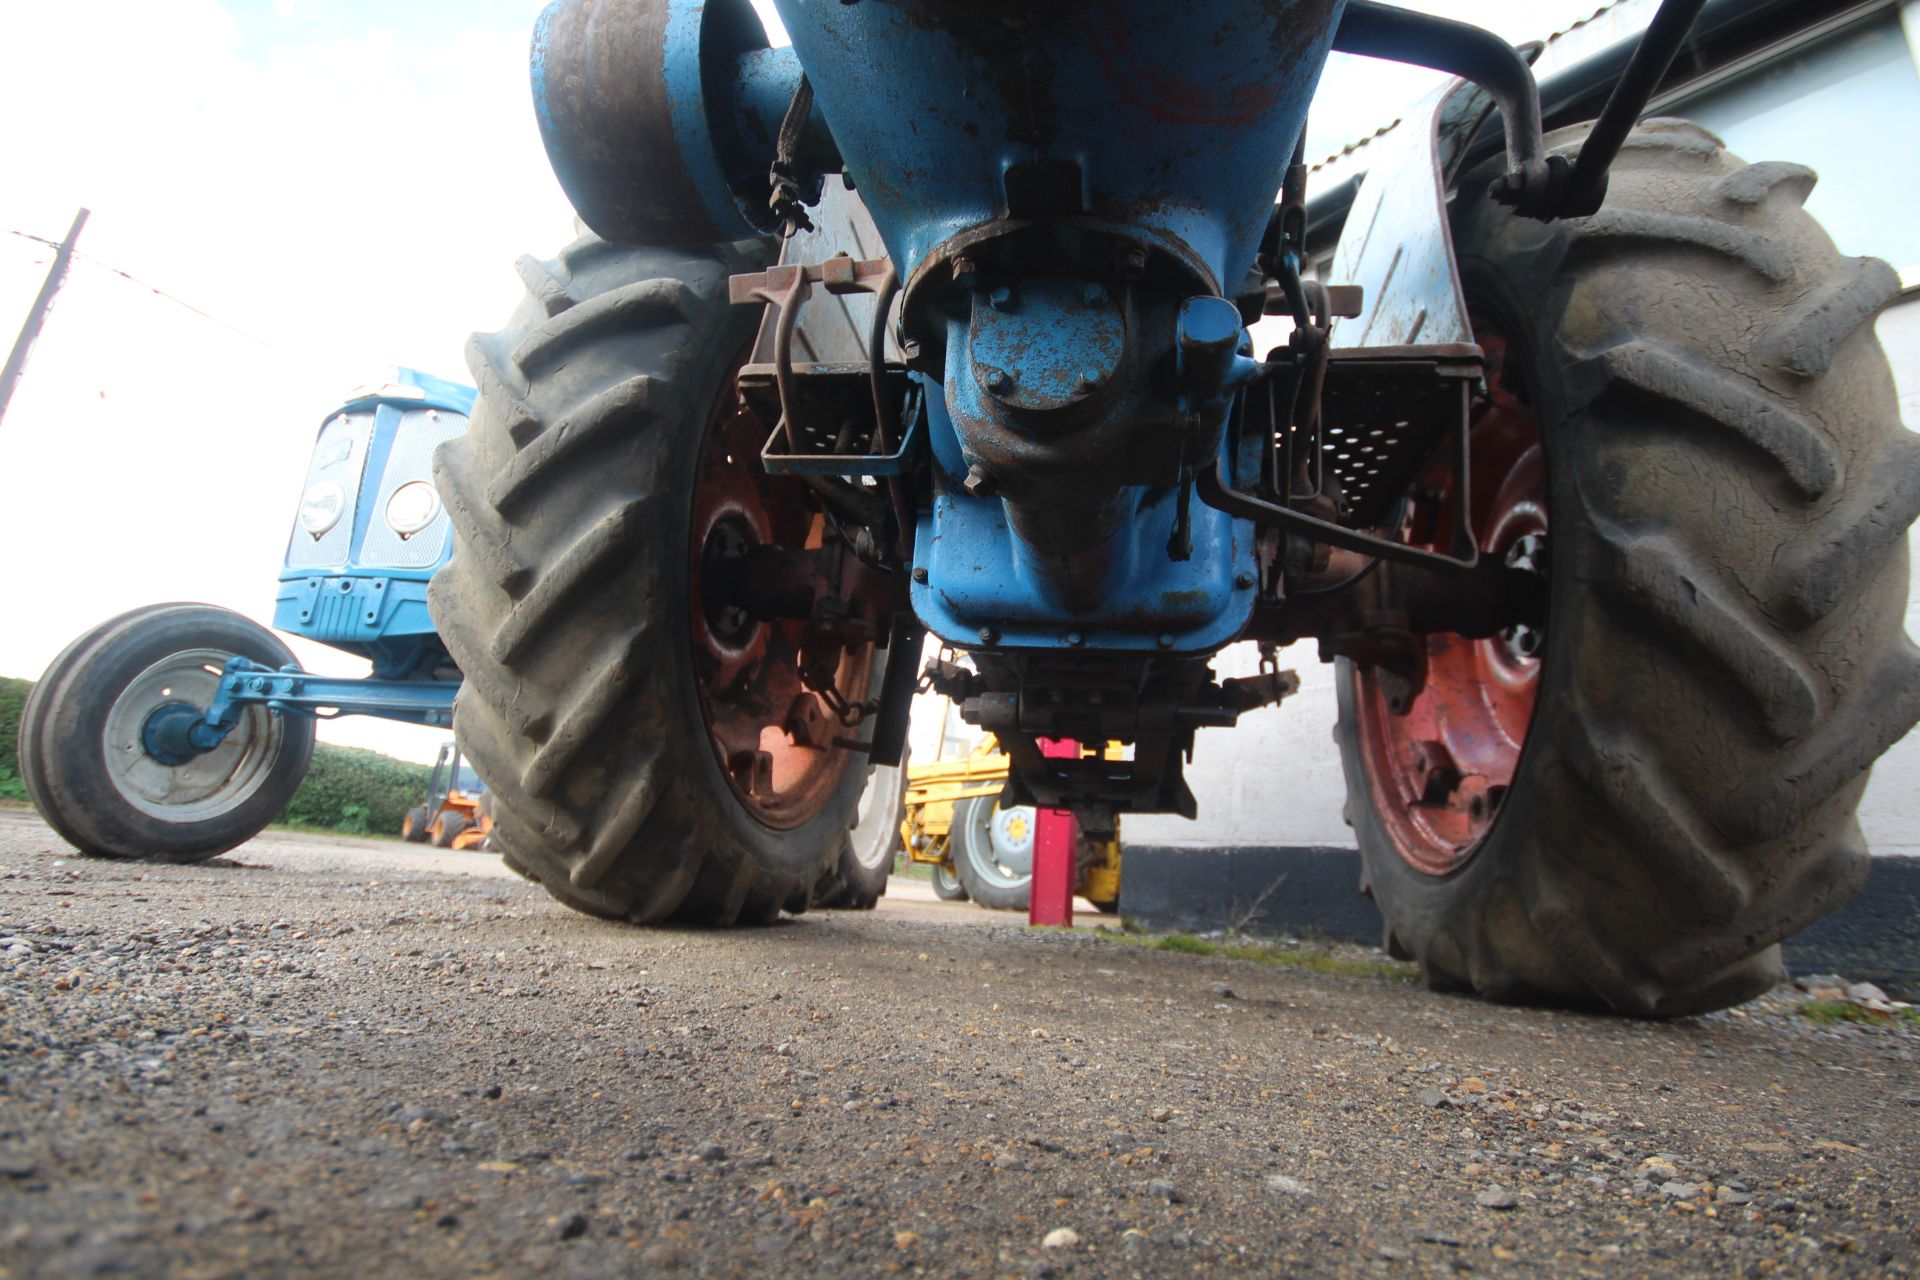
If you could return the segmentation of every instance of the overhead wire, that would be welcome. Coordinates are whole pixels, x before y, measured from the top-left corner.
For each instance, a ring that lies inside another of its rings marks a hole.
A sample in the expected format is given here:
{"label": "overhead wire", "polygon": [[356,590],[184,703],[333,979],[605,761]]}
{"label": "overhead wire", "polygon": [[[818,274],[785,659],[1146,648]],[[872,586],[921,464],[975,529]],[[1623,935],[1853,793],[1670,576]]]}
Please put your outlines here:
{"label": "overhead wire", "polygon": [[[76,249],[71,255],[73,259],[117,276],[267,349],[273,349],[273,344],[185,300],[122,269]],[[0,228],[9,234],[56,249],[61,248],[61,242],[11,228]]]}

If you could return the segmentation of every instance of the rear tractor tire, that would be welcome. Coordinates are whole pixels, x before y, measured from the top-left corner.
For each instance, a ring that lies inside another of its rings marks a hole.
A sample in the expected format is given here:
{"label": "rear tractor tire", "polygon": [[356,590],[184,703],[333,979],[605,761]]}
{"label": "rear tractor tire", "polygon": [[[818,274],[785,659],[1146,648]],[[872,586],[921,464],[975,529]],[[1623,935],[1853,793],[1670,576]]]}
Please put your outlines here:
{"label": "rear tractor tire", "polygon": [[415,843],[427,843],[430,833],[431,815],[425,804],[409,809],[404,817],[401,834],[404,841]]}
{"label": "rear tractor tire", "polygon": [[854,824],[845,837],[838,860],[814,892],[815,908],[872,910],[885,892],[902,844],[900,833],[904,814],[908,775],[904,757],[898,766],[872,766]]}
{"label": "rear tractor tire", "polygon": [[[1546,624],[1486,640],[1431,636],[1424,690],[1397,708],[1370,669],[1342,664],[1339,734],[1364,879],[1387,921],[1389,951],[1418,960],[1430,985],[1502,1000],[1565,1003],[1665,1018],[1748,1000],[1781,978],[1779,942],[1846,901],[1868,868],[1855,810],[1873,761],[1920,718],[1920,657],[1902,629],[1908,570],[1904,531],[1920,509],[1920,440],[1903,430],[1871,318],[1899,286],[1884,263],[1842,257],[1801,206],[1815,175],[1795,164],[1745,164],[1686,121],[1652,120],[1634,133],[1613,170],[1607,204],[1595,216],[1543,227],[1467,197],[1454,210],[1455,245],[1491,391],[1473,423],[1472,508],[1482,551],[1547,578]],[[1570,152],[1581,130],[1549,140]]]}
{"label": "rear tractor tire", "polygon": [[[439,449],[434,474],[454,526],[455,555],[430,586],[432,616],[465,677],[455,712],[457,738],[492,795],[495,841],[506,862],[576,910],[635,922],[770,923],[784,908],[801,911],[842,852],[868,773],[852,751],[807,743],[783,731],[803,691],[797,658],[803,623],[758,621],[703,594],[703,564],[757,544],[800,550],[821,532],[810,489],[761,474],[756,463],[771,426],[740,407],[734,379],[758,320],[756,308],[728,306],[727,276],[765,265],[765,244],[679,249],[617,247],[586,234],[550,262],[519,262],[529,293],[505,331],[472,339],[467,354],[480,393],[466,436]],[[871,645],[844,653],[835,683],[850,702],[865,698],[881,665]]]}
{"label": "rear tractor tire", "polygon": [[304,777],[313,751],[314,723],[307,718],[248,706],[234,729],[211,751],[177,759],[156,757],[147,729],[154,715],[205,710],[217,692],[222,666],[237,655],[277,669],[294,663],[293,655],[273,632],[229,610],[200,604],[164,604],[133,610],[93,629],[64,651],[36,684],[22,712],[19,748],[22,776],[31,800],[50,826],[85,855],[185,863],[205,861],[254,837],[284,811]]}

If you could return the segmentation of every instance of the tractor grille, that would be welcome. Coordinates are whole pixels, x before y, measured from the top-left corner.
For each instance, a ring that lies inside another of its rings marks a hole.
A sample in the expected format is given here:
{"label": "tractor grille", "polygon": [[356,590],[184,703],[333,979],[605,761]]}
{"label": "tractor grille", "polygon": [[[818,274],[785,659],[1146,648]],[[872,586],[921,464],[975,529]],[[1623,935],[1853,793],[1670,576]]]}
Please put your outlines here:
{"label": "tractor grille", "polygon": [[373,410],[336,414],[322,426],[314,449],[302,494],[325,480],[339,484],[347,500],[339,521],[317,539],[296,521],[287,552],[287,566],[298,569],[341,566],[348,562],[361,482],[374,422]]}
{"label": "tractor grille", "polygon": [[371,487],[373,505],[361,553],[361,562],[365,567],[396,568],[431,568],[439,562],[449,539],[450,523],[443,510],[425,529],[404,539],[386,523],[385,513],[389,499],[402,485],[419,480],[431,481],[432,456],[439,444],[464,434],[468,419],[463,415],[444,409],[411,409],[402,414],[384,472]]}

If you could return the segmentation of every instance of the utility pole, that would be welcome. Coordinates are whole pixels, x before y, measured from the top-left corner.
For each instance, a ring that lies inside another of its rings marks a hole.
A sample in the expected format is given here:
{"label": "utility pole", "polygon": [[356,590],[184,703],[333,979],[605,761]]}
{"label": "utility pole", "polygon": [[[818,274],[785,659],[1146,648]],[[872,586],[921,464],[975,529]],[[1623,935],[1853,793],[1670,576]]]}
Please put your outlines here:
{"label": "utility pole", "polygon": [[0,375],[0,420],[3,420],[15,388],[24,370],[29,352],[40,330],[52,302],[67,274],[77,238],[91,214],[84,206],[77,213],[64,240],[57,248],[53,262]]}

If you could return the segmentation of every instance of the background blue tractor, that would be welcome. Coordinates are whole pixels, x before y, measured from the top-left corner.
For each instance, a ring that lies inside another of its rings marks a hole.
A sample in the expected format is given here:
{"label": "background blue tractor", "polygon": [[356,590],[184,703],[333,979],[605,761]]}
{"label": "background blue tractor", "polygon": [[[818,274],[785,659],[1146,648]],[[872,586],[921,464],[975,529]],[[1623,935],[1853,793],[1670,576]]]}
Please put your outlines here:
{"label": "background blue tractor", "polygon": [[46,669],[22,711],[19,755],[23,780],[40,814],[67,840],[87,854],[197,862],[233,848],[279,817],[303,778],[313,751],[315,719],[364,714],[430,726],[448,726],[460,676],[435,633],[426,605],[427,583],[453,552],[448,519],[430,480],[434,448],[464,432],[475,393],[468,387],[402,369],[388,383],[354,392],[320,427],[280,579],[274,618],[276,628],[367,658],[373,666],[369,678],[345,679],[305,674],[275,633],[230,610],[202,604],[161,604],[136,609],[103,623],[76,640]]}
{"label": "background blue tractor", "polygon": [[[1844,900],[1866,869],[1853,812],[1872,760],[1920,717],[1920,660],[1901,630],[1914,458],[1869,321],[1898,284],[1883,263],[1843,259],[1800,206],[1815,177],[1796,163],[1745,163],[1692,124],[1638,119],[1687,41],[1704,0],[1666,0],[1600,97],[1564,105],[1550,134],[1527,59],[1485,30],[1364,0],[869,0],[775,0],[793,45],[775,50],[745,0],[556,0],[535,27],[535,114],[556,173],[590,231],[549,262],[521,261],[528,294],[506,328],[469,346],[479,397],[468,433],[435,458],[459,549],[429,599],[465,683],[455,713],[464,748],[491,789],[504,857],[578,909],[638,921],[764,922],[805,900],[856,818],[863,762],[897,763],[916,684],[947,692],[1010,756],[1005,802],[1068,808],[1098,838],[1126,811],[1194,813],[1183,767],[1198,729],[1221,728],[1297,687],[1270,659],[1256,676],[1218,679],[1209,660],[1226,643],[1313,641],[1339,668],[1347,808],[1393,952],[1416,958],[1434,986],[1672,1016],[1741,1000],[1778,978],[1777,941]],[[1459,76],[1409,117],[1360,190],[1329,253],[1305,197],[1304,120],[1331,50],[1433,66]],[[968,656],[915,669],[925,631]],[[1249,327],[1270,315],[1286,335],[1262,352]]]}

